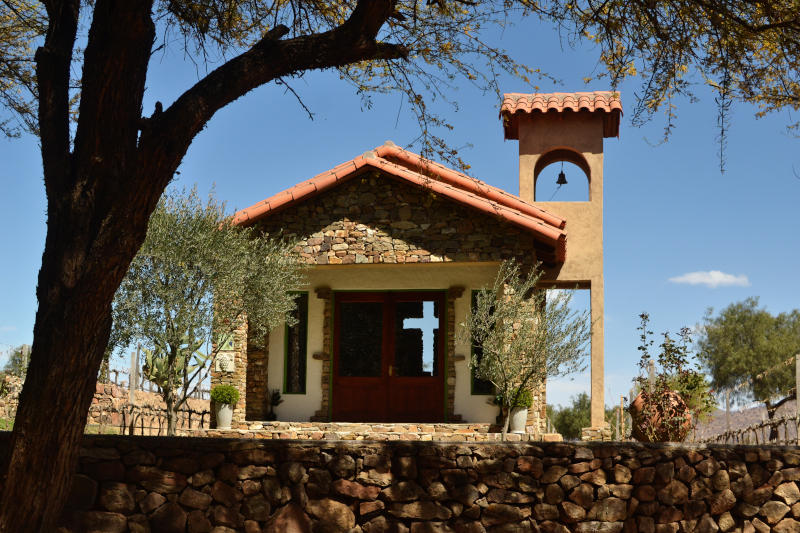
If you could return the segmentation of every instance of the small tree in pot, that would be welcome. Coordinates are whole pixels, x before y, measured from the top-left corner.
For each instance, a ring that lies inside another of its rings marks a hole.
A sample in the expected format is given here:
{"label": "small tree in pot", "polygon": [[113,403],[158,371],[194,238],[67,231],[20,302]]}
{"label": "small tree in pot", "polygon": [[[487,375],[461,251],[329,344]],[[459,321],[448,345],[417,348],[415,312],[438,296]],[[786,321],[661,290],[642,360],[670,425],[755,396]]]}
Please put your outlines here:
{"label": "small tree in pot", "polygon": [[649,352],[654,343],[650,337],[653,332],[648,329],[649,315],[643,312],[640,316],[641,323],[639,327],[641,344],[637,349],[642,353],[639,365],[642,372],[634,381],[639,393],[632,401],[629,408],[632,420],[632,437],[642,442],[679,442],[684,440],[695,422],[714,410],[714,402],[705,376],[689,367],[688,347],[691,341],[689,329],[684,327],[678,332],[679,340],[673,339],[668,332],[664,332],[659,352],[654,359]]}
{"label": "small tree in pot", "polygon": [[459,330],[459,340],[470,342],[475,349],[470,364],[478,378],[489,381],[494,385],[504,419],[502,432],[507,434],[512,407],[521,405],[521,397],[550,377],[562,376],[582,369],[590,333],[590,324],[587,314],[574,311],[568,306],[572,296],[569,291],[560,291],[548,297],[545,291],[536,287],[543,274],[536,264],[526,276],[522,275],[518,264],[511,259],[502,263],[492,287],[479,291],[473,309]]}
{"label": "small tree in pot", "polygon": [[204,203],[193,188],[190,192],[169,190],[160,201],[150,220],[144,244],[132,261],[113,301],[113,324],[108,352],[119,351],[136,342],[142,342],[146,355],[144,375],[157,386],[167,408],[167,433],[174,436],[177,426],[178,412],[209,374],[214,361],[225,343],[219,340],[233,336],[246,319],[249,342],[261,343],[269,330],[284,321],[291,323],[295,297],[288,291],[303,284],[303,267],[285,244],[258,233],[255,229],[236,226],[224,215],[225,205],[211,196]]}
{"label": "small tree in pot", "polygon": [[213,388],[210,395],[214,406],[217,425],[217,429],[230,429],[231,427],[233,410],[239,398],[239,391],[234,386],[228,385],[218,385]]}

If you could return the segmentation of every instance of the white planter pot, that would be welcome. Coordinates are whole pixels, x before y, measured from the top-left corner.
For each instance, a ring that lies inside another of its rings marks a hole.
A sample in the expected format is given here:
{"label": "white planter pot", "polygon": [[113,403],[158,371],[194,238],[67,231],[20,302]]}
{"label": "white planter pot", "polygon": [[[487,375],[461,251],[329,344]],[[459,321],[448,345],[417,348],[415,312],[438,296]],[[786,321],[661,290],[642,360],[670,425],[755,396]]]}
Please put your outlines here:
{"label": "white planter pot", "polygon": [[233,412],[233,405],[229,404],[216,404],[216,429],[231,429],[231,425]]}
{"label": "white planter pot", "polygon": [[528,412],[528,408],[522,407],[524,408],[515,408],[510,411],[509,432],[516,433],[525,433]]}

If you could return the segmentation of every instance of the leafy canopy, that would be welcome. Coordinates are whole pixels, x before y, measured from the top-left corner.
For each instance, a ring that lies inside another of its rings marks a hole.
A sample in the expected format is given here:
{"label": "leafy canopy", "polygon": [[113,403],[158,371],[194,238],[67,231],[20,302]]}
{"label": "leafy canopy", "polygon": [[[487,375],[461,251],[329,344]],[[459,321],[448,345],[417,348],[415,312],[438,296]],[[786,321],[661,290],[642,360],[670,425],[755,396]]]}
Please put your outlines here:
{"label": "leafy canopy", "polygon": [[[591,425],[591,398],[586,392],[582,392],[570,398],[571,402],[567,407],[547,405],[547,416],[556,432],[560,433],[564,439],[581,439],[582,429]],[[626,436],[619,434],[619,429],[617,425],[618,408],[605,406],[605,420],[609,425],[612,432],[612,440],[624,440],[629,436],[630,422],[630,417],[627,412],[623,412]]]}
{"label": "leafy canopy", "polygon": [[697,344],[700,359],[710,374],[715,388],[730,390],[734,399],[741,403],[750,399],[765,403],[790,395],[795,384],[794,373],[795,363],[790,358],[800,352],[800,310],[782,313],[775,316],[759,306],[758,298],[751,298],[731,304],[714,316],[713,309],[709,308],[699,329],[700,334]]}
{"label": "leafy canopy", "polygon": [[24,382],[26,376],[30,357],[30,346],[26,345],[21,345],[12,348],[9,352],[7,361],[2,371],[3,373],[12,375],[22,379]]}
{"label": "leafy canopy", "polygon": [[[694,98],[697,84],[708,85],[716,92],[722,143],[728,126],[727,113],[732,100],[755,103],[759,115],[784,108],[800,110],[800,3],[796,0],[723,0],[679,0],[479,1],[448,0],[426,1],[376,1],[385,14],[360,23],[365,27],[376,23],[379,54],[335,68],[369,107],[371,94],[398,91],[405,95],[420,124],[422,151],[434,150],[449,159],[456,155],[440,135],[451,126],[428,105],[435,100],[457,105],[453,89],[464,83],[499,94],[498,79],[508,73],[529,85],[549,77],[534,66],[519,63],[491,37],[498,28],[532,23],[532,17],[552,25],[573,45],[582,40],[597,44],[605,71],[597,77],[608,77],[613,88],[627,77],[640,77],[642,82],[632,120],[637,124],[661,110],[667,115],[665,134],[673,128],[676,95]],[[288,39],[327,32],[346,24],[357,3],[353,0],[317,1],[284,0],[277,2],[238,0],[156,0],[152,9],[159,26],[157,50],[179,46],[190,60],[210,66],[261,44],[269,31]],[[36,131],[35,87],[32,55],[45,32],[47,16],[43,5],[26,0],[2,0],[0,8],[0,99],[10,113],[1,130],[8,133],[24,129]],[[80,56],[75,54],[72,86],[79,89]],[[303,70],[277,80],[293,92],[291,78],[303,77]],[[87,16],[80,18],[84,35],[89,21]],[[77,106],[79,90],[72,93]]]}
{"label": "leafy canopy", "polygon": [[564,439],[579,439],[583,428],[591,426],[591,400],[589,396],[586,392],[582,392],[571,398],[571,404],[565,407],[547,406],[548,417],[556,431],[561,434]]}
{"label": "leafy canopy", "polygon": [[284,244],[259,235],[251,228],[234,227],[224,215],[224,206],[212,197],[203,205],[194,189],[188,194],[170,191],[162,198],[151,218],[144,244],[134,259],[114,298],[111,348],[124,347],[135,341],[142,342],[146,350],[145,374],[167,394],[173,394],[180,387],[184,395],[175,402],[177,407],[203,378],[208,366],[222,347],[221,339],[228,338],[247,320],[249,343],[262,344],[269,330],[283,321],[295,305],[289,292],[302,284],[302,267]]}

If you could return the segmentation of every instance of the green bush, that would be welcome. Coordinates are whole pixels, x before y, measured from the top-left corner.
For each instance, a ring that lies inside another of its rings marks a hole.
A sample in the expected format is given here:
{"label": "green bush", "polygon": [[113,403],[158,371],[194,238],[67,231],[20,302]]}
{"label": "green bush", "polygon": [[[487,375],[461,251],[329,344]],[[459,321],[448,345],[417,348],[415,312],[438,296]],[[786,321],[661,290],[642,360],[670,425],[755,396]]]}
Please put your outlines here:
{"label": "green bush", "polygon": [[[531,408],[533,401],[532,394],[530,390],[525,389],[521,391],[514,404],[511,408]],[[502,395],[497,395],[495,399],[495,404],[500,405],[505,405]],[[516,392],[514,390],[514,395]],[[512,398],[509,402],[513,400]]]}
{"label": "green bush", "polygon": [[233,385],[218,385],[213,388],[210,394],[212,401],[218,404],[225,404],[234,405],[238,402],[239,396],[239,391]]}

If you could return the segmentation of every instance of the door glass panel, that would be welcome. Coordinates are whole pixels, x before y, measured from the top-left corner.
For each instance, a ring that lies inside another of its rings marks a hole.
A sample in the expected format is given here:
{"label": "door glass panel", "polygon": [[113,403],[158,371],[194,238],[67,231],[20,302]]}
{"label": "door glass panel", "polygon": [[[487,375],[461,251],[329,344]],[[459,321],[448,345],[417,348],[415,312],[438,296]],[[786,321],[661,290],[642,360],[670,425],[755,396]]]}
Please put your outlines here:
{"label": "door glass panel", "polygon": [[439,315],[438,302],[430,301],[413,301],[411,302],[397,302],[395,312],[395,370],[397,376],[408,377],[438,376],[439,349]]}
{"label": "door glass panel", "polygon": [[339,360],[339,376],[346,377],[381,377],[383,321],[383,304],[379,302],[342,302],[339,308],[340,315]]}

